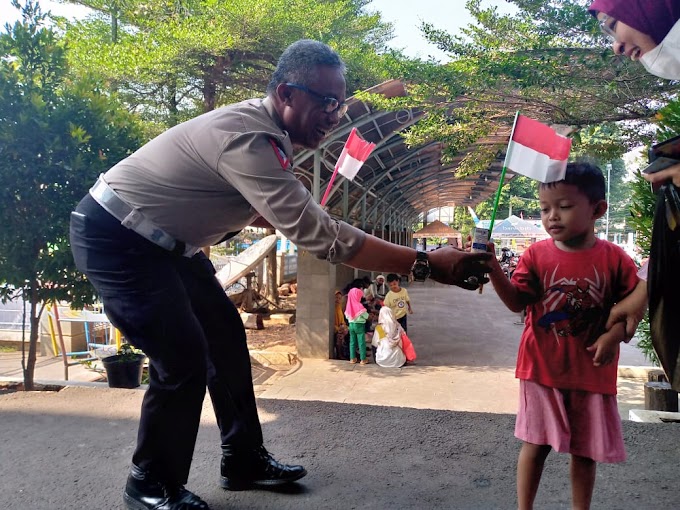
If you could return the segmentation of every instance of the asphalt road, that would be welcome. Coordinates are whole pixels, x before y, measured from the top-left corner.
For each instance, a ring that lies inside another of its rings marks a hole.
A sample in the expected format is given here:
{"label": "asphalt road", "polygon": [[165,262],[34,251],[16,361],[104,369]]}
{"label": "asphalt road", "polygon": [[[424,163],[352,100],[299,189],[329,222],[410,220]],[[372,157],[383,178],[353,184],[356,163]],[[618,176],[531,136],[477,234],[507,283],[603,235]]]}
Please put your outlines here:
{"label": "asphalt road", "polygon": [[[298,484],[278,492],[255,491],[231,493],[218,488],[219,438],[208,400],[205,407],[188,488],[201,495],[214,510],[241,509],[508,509],[515,508],[515,463],[520,443],[512,437],[514,415],[492,414],[320,402],[322,401],[259,400],[267,447],[282,461],[304,463],[310,474]],[[142,391],[71,387],[58,392],[0,394],[0,508],[4,510],[122,509],[122,490],[134,445]],[[678,480],[680,424],[644,424],[625,421],[624,431],[629,460],[621,465],[599,465],[593,508],[629,510],[678,508]],[[570,509],[568,456],[552,453],[548,460],[535,507],[543,509]]]}

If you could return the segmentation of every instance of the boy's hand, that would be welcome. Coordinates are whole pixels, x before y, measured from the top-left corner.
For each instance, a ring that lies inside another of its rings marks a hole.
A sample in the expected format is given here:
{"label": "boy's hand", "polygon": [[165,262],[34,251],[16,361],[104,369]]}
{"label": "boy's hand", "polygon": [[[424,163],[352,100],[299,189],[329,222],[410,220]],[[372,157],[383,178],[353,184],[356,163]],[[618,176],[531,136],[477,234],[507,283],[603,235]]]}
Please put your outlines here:
{"label": "boy's hand", "polygon": [[647,306],[647,290],[646,281],[640,280],[634,291],[618,303],[611,309],[605,328],[609,329],[619,322],[625,322],[626,342],[630,341],[634,334],[640,321],[643,319]]}
{"label": "boy's hand", "polygon": [[488,252],[494,255],[490,261],[490,264],[492,271],[498,273],[503,274],[502,269],[498,260],[495,256],[495,246],[493,242],[489,241],[487,244],[487,252]]}
{"label": "boy's hand", "polygon": [[625,324],[619,323],[604,333],[590,346],[585,349],[593,354],[593,366],[604,366],[613,363],[616,359],[619,343],[625,339]]}

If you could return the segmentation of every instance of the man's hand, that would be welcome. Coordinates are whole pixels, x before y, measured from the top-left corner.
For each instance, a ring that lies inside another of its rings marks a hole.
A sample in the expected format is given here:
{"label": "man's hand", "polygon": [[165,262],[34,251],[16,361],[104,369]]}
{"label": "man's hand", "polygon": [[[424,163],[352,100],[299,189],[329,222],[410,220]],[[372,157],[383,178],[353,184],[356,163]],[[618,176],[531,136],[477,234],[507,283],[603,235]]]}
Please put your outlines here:
{"label": "man's hand", "polygon": [[481,284],[488,283],[487,273],[491,270],[490,261],[493,256],[489,253],[470,253],[451,247],[443,247],[428,253],[431,270],[430,278],[441,283],[455,285],[468,290],[476,290]]}

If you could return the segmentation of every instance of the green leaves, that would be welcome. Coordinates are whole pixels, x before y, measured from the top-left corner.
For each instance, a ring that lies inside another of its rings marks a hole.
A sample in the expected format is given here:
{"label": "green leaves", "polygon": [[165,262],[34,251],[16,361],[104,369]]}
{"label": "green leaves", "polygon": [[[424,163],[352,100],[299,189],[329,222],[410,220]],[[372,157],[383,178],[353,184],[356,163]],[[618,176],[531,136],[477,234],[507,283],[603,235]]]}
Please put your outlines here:
{"label": "green leaves", "polygon": [[[527,0],[512,0],[516,11],[504,15],[496,7],[484,8],[480,0],[471,0],[466,5],[476,21],[456,34],[451,34],[428,23],[421,27],[426,37],[451,56],[451,61],[436,70],[437,79],[430,79],[434,72],[416,68],[409,78],[420,83],[424,109],[447,102],[453,106],[450,116],[464,119],[470,138],[483,139],[487,133],[508,132],[516,110],[545,123],[566,125],[577,131],[603,124],[626,121],[609,139],[578,149],[579,137],[575,135],[575,152],[589,152],[590,156],[601,158],[616,157],[632,146],[645,140],[646,132],[640,132],[640,121],[648,121],[663,104],[679,90],[676,84],[651,77],[640,65],[612,52],[608,42],[599,31],[596,20],[587,12],[588,1],[582,0],[557,0],[550,2]],[[450,135],[449,121],[441,123],[441,139],[447,141]],[[427,136],[435,134],[431,126],[427,126]],[[416,132],[421,129],[419,125],[412,128]]]}
{"label": "green leaves", "polygon": [[29,3],[24,8],[25,20],[12,26],[9,32],[0,34],[0,207],[0,287],[5,295],[17,289],[33,301],[68,299],[80,304],[93,298],[93,290],[75,269],[68,244],[69,214],[99,174],[134,150],[141,142],[141,131],[133,117],[120,107],[111,96],[102,94],[100,84],[87,76],[76,82],[68,78],[65,47],[55,32],[44,26],[39,10]]}
{"label": "green leaves", "polygon": [[[263,94],[279,56],[290,43],[301,38],[316,38],[336,48],[348,64],[348,90],[366,88],[387,78],[379,51],[383,51],[392,29],[376,15],[364,11],[366,0],[334,0],[326,2],[310,2],[302,0],[232,0],[228,2],[209,0],[188,0],[178,3],[161,0],[129,0],[112,4],[98,0],[81,0],[83,4],[92,6],[98,11],[97,15],[67,27],[67,38],[71,50],[69,59],[76,73],[83,74],[96,69],[121,95],[126,102],[148,120],[171,125],[224,104]],[[115,19],[118,26],[115,40],[110,29]]]}

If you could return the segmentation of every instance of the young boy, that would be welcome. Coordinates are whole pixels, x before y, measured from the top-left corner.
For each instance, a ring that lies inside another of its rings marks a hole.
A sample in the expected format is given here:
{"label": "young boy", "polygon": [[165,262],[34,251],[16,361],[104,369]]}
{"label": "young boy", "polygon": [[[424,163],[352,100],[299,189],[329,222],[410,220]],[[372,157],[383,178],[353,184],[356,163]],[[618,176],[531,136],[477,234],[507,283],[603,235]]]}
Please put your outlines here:
{"label": "young boy", "polygon": [[386,295],[384,301],[384,305],[390,307],[396,319],[405,331],[407,333],[407,314],[413,314],[408,293],[406,289],[400,287],[400,278],[397,274],[391,273],[386,276],[390,291]]}
{"label": "young boy", "polygon": [[523,254],[510,281],[494,259],[490,278],[498,295],[510,310],[517,312],[526,307],[528,314],[518,353],[516,376],[520,381],[520,402],[514,435],[523,441],[517,466],[518,509],[531,509],[540,483],[544,462],[551,449],[571,453],[572,508],[589,508],[595,481],[596,462],[622,462],[625,458],[621,424],[616,402],[616,384],[619,343],[626,338],[624,324],[619,323],[603,335],[604,325],[611,307],[634,289],[637,283],[636,268],[631,258],[616,245],[596,238],[593,225],[606,211],[604,176],[599,168],[588,163],[569,163],[564,181],[539,184],[539,198],[542,222],[551,239],[532,244]]}

